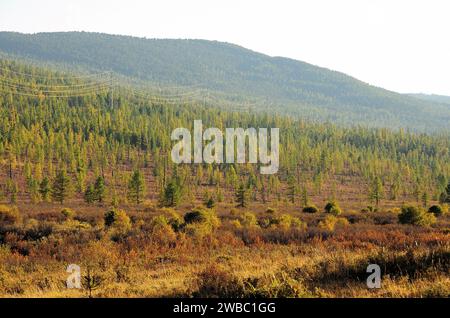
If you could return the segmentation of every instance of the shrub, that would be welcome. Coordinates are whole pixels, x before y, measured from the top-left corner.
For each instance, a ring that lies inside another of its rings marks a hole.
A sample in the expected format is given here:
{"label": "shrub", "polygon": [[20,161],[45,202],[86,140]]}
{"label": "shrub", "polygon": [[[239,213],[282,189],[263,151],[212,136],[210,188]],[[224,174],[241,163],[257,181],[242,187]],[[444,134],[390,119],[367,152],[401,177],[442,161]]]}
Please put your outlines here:
{"label": "shrub", "polygon": [[444,215],[444,211],[443,208],[439,205],[435,205],[431,206],[428,210],[428,212],[433,214],[437,217],[442,215],[443,213]]}
{"label": "shrub", "polygon": [[157,209],[156,204],[153,202],[149,200],[145,200],[143,204],[143,211],[146,212],[155,212]]}
{"label": "shrub", "polygon": [[67,220],[72,219],[76,216],[76,212],[73,210],[69,208],[64,208],[61,212],[61,213],[65,218]]}
{"label": "shrub", "polygon": [[311,205],[304,207],[303,210],[304,213],[317,213],[319,211],[317,207],[314,205]]}
{"label": "shrub", "polygon": [[116,210],[112,209],[114,210],[107,211],[104,216],[104,221],[106,226],[112,226],[115,220],[116,216]]}
{"label": "shrub", "polygon": [[266,209],[266,213],[271,214],[275,214],[276,212],[277,211],[273,208],[269,207]]}
{"label": "shrub", "polygon": [[117,210],[113,209],[105,213],[104,219],[105,221],[105,225],[109,227],[113,226],[118,231],[123,233],[129,231],[131,228],[131,221],[129,217],[124,210]]}
{"label": "shrub", "polygon": [[150,226],[152,230],[155,229],[163,227],[169,225],[169,222],[167,218],[163,215],[159,215],[152,218]]}
{"label": "shrub", "polygon": [[241,280],[231,272],[216,265],[213,265],[208,267],[197,275],[197,280],[196,278],[194,289],[191,293],[192,297],[213,298],[239,298],[244,297],[245,293],[244,286]]}
{"label": "shrub", "polygon": [[216,228],[220,226],[220,221],[213,210],[208,210],[198,209],[193,211],[186,213],[184,217],[185,224],[183,224],[183,230],[188,234],[195,237],[202,237],[209,234]]}
{"label": "shrub", "polygon": [[336,202],[332,201],[331,201],[329,202],[325,205],[324,209],[326,213],[331,213],[332,209],[333,209],[339,206],[338,205]]}
{"label": "shrub", "polygon": [[166,218],[167,222],[175,231],[179,230],[183,223],[183,219],[180,214],[173,209],[171,208],[162,208],[160,211],[165,218]]}
{"label": "shrub", "polygon": [[11,207],[4,205],[0,205],[0,224],[3,225],[16,225],[16,224],[21,222],[21,215],[17,207]]}
{"label": "shrub", "polygon": [[336,206],[334,208],[333,206],[329,212],[331,214],[335,216],[337,216],[343,213],[342,212],[342,211],[340,207]]}
{"label": "shrub", "polygon": [[401,212],[398,216],[399,223],[404,224],[409,224],[423,226],[428,226],[432,224],[436,221],[434,214],[430,213],[426,213],[425,210],[419,207],[411,206],[403,206]]}
{"label": "shrub", "polygon": [[231,220],[230,223],[230,225],[237,229],[243,228],[242,227],[242,225],[239,220]]}
{"label": "shrub", "polygon": [[306,224],[296,217],[294,217],[288,214],[284,214],[280,216],[271,220],[271,225],[275,225],[283,229],[296,228],[306,229]]}
{"label": "shrub", "polygon": [[339,218],[333,215],[328,215],[323,220],[319,222],[318,227],[325,230],[332,231],[334,230],[336,226],[347,226],[349,225],[349,221],[345,218]]}
{"label": "shrub", "polygon": [[242,226],[247,227],[252,227],[257,226],[257,220],[256,215],[250,212],[244,212],[240,217],[239,219]]}
{"label": "shrub", "polygon": [[168,244],[176,241],[176,234],[173,227],[167,217],[163,215],[160,215],[153,218],[151,224],[151,229],[152,239],[161,244]]}
{"label": "shrub", "polygon": [[220,220],[212,210],[197,209],[192,211],[185,214],[184,218],[185,224],[200,223],[207,224],[214,228],[218,227],[220,224]]}
{"label": "shrub", "polygon": [[258,221],[258,225],[262,228],[267,228],[272,224],[273,220],[272,218],[268,217],[263,217],[265,218],[260,218]]}
{"label": "shrub", "polygon": [[307,290],[303,285],[301,281],[296,279],[286,272],[282,270],[272,274],[266,274],[261,277],[253,278],[249,278],[244,281],[245,291],[245,297],[250,298],[299,298],[310,297],[315,296]]}

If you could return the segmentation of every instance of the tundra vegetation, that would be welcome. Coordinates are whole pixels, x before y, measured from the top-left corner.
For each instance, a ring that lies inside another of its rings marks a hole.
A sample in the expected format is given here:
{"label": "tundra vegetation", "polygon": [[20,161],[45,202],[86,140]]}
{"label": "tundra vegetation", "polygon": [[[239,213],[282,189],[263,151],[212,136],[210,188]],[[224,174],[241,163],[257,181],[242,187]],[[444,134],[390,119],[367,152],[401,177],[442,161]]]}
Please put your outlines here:
{"label": "tundra vegetation", "polygon": [[[148,99],[134,95],[124,87],[117,87],[111,108],[110,91],[94,92],[85,96],[57,98],[42,94],[24,96],[9,85],[0,82],[0,297],[143,297],[182,296],[207,297],[450,297],[450,217],[447,210],[450,199],[450,139],[447,133],[430,135],[397,130],[356,127],[347,128],[292,119],[288,117],[226,111],[187,102],[174,103],[163,99]],[[199,117],[210,127],[280,127],[280,166],[277,174],[263,175],[256,164],[175,164],[170,160],[171,132],[175,127],[189,127]],[[82,80],[63,76],[59,73],[1,59],[2,77],[8,75],[9,81],[37,89],[52,79],[52,85],[84,85]],[[68,289],[65,284],[68,264],[77,264],[81,267],[82,289]],[[382,289],[367,289],[367,264],[378,264],[382,271]]]}

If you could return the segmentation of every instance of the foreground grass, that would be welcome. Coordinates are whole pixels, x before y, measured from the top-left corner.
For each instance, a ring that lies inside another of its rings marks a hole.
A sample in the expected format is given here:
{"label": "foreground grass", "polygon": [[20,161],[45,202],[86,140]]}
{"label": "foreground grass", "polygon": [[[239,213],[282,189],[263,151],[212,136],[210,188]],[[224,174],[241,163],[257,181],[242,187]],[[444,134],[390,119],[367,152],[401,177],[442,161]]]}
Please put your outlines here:
{"label": "foreground grass", "polygon": [[[131,227],[124,232],[104,226],[101,217],[66,219],[49,221],[50,217],[46,216],[39,220],[27,217],[18,224],[3,227],[1,232],[0,263],[0,297],[89,297],[87,284],[80,289],[67,289],[66,284],[67,275],[66,269],[69,264],[79,264],[83,282],[88,270],[101,281],[92,291],[92,297],[450,297],[450,238],[447,215],[431,228],[396,224],[388,214],[383,217],[390,222],[378,222],[380,215],[365,215],[363,221],[354,220],[355,215],[345,215],[341,218],[353,219],[352,223],[340,222],[333,228],[320,227],[323,215],[300,217],[301,221],[289,226],[284,224],[263,228],[256,224],[236,225],[235,219],[246,220],[249,214],[234,211],[231,215],[223,215],[215,226],[207,227],[202,223],[196,223],[188,229],[174,231],[172,227],[155,223],[154,217],[134,215]],[[366,267],[373,262],[382,268],[382,288],[368,290]]]}

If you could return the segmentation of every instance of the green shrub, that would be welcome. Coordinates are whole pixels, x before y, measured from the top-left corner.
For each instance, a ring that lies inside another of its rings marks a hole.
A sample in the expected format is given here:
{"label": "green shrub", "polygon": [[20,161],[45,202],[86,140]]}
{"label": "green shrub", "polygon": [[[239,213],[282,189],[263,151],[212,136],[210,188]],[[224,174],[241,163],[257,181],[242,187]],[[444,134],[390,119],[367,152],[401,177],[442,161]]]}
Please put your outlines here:
{"label": "green shrub", "polygon": [[239,220],[242,226],[247,227],[252,227],[257,226],[257,219],[255,215],[255,214],[252,213],[247,211],[248,212],[244,212],[239,218]]}
{"label": "green shrub", "polygon": [[168,223],[175,231],[179,230],[183,223],[183,219],[180,214],[173,209],[171,208],[162,208],[160,211],[162,214],[166,219]]}
{"label": "green shrub", "polygon": [[317,213],[319,211],[317,207],[314,205],[311,205],[304,207],[303,210],[304,213]]}
{"label": "green shrub", "polygon": [[64,208],[61,212],[61,213],[65,218],[67,220],[73,219],[76,215],[76,212],[73,210],[69,208]]}
{"label": "green shrub", "polygon": [[276,212],[277,211],[273,208],[269,207],[266,209],[266,213],[271,214],[275,214]]}
{"label": "green shrub", "polygon": [[175,241],[177,237],[173,227],[170,223],[170,221],[165,215],[160,215],[153,218],[151,224],[151,229],[152,239],[157,242],[161,244],[167,244],[171,243]]}
{"label": "green shrub", "polygon": [[192,211],[185,214],[184,217],[184,221],[186,224],[199,223],[207,223],[214,227],[218,227],[220,224],[220,220],[212,210],[197,209]]}
{"label": "green shrub", "polygon": [[339,218],[333,215],[327,215],[323,220],[319,222],[318,227],[325,230],[332,231],[338,226],[347,226],[349,225],[349,221],[345,218]]}
{"label": "green shrub", "polygon": [[333,209],[339,206],[338,205],[336,202],[332,201],[331,201],[329,202],[325,205],[324,209],[326,213],[331,213],[332,209]]}
{"label": "green shrub", "polygon": [[215,229],[220,226],[220,221],[219,219],[213,210],[196,209],[192,211],[185,214],[184,219],[183,229],[186,234],[196,237],[202,237],[211,233]]}
{"label": "green shrub", "polygon": [[282,215],[278,217],[271,220],[271,225],[275,225],[283,229],[296,228],[304,229],[306,228],[306,224],[296,217],[294,217],[288,214],[282,214]]}
{"label": "green shrub", "polygon": [[428,212],[433,214],[437,217],[442,215],[443,213],[444,215],[444,210],[442,206],[438,205],[435,205],[431,206],[428,210]]}
{"label": "green shrub", "polygon": [[336,206],[332,208],[331,209],[329,213],[333,215],[337,216],[343,213],[342,212],[342,211],[340,207]]}
{"label": "green shrub", "polygon": [[124,233],[125,232],[129,231],[131,228],[131,221],[129,217],[124,210],[117,210],[113,209],[105,213],[104,219],[106,227],[113,227],[120,232]]}
{"label": "green shrub", "polygon": [[428,213],[423,209],[419,207],[411,206],[403,206],[401,212],[398,216],[399,223],[404,224],[409,224],[421,226],[428,226],[435,223],[436,219],[433,213]]}

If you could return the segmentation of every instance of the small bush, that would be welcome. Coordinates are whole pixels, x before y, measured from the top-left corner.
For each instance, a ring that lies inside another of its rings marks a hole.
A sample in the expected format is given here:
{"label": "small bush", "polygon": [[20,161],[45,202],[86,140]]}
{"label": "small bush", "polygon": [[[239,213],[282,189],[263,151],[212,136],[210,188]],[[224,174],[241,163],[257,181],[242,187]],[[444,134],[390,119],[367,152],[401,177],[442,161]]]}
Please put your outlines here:
{"label": "small bush", "polygon": [[296,217],[294,217],[288,214],[284,214],[280,216],[271,220],[271,225],[275,225],[283,229],[295,228],[300,229],[306,229],[306,224]]}
{"label": "small bush", "polygon": [[435,205],[431,206],[428,210],[428,212],[434,214],[434,216],[438,217],[444,214],[444,212],[443,208],[439,205]]}
{"label": "small bush", "polygon": [[339,218],[333,215],[327,215],[325,219],[319,222],[318,227],[321,229],[325,230],[332,231],[338,226],[347,226],[349,225],[349,221],[345,218]]}
{"label": "small bush", "polygon": [[164,215],[160,215],[153,218],[151,224],[151,231],[152,239],[157,242],[161,244],[168,244],[172,243],[176,241],[176,234],[173,227],[168,219]]}
{"label": "small bush", "polygon": [[301,281],[297,280],[288,273],[284,271],[280,271],[272,274],[266,274],[261,277],[253,278],[249,278],[244,281],[245,291],[245,297],[250,298],[299,298],[310,297],[315,296],[307,290],[303,285]]}
{"label": "small bush", "polygon": [[335,216],[337,216],[343,213],[342,212],[342,211],[340,207],[336,206],[334,208],[333,206],[329,212],[331,214]]}
{"label": "small bush", "polygon": [[207,224],[214,228],[219,226],[220,225],[220,221],[216,214],[211,210],[197,209],[192,211],[185,214],[184,219],[185,223],[187,224],[198,223],[202,223]]}
{"label": "small bush", "polygon": [[426,213],[425,210],[419,207],[411,206],[403,206],[401,212],[398,216],[399,223],[404,224],[409,224],[421,226],[429,226],[434,223],[435,223],[436,219],[433,213]]}
{"label": "small bush", "polygon": [[269,207],[266,209],[266,213],[271,214],[275,214],[276,212],[277,211],[273,208]]}
{"label": "small bush", "polygon": [[189,235],[196,237],[202,237],[211,233],[212,231],[220,226],[220,221],[219,219],[213,210],[196,209],[198,210],[191,211],[185,214],[184,219],[185,223],[182,227],[185,232]]}
{"label": "small bush", "polygon": [[239,298],[244,297],[245,293],[244,286],[241,280],[231,272],[213,264],[198,274],[194,289],[191,293],[192,297],[213,298]]}
{"label": "small bush", "polygon": [[241,229],[242,227],[242,225],[240,221],[238,220],[231,220],[230,223],[231,226],[237,229]]}
{"label": "small bush", "polygon": [[129,217],[124,210],[117,210],[113,209],[105,213],[104,219],[106,227],[113,227],[118,231],[122,233],[129,231],[131,228],[131,221]]}
{"label": "small bush", "polygon": [[314,205],[311,205],[304,207],[303,210],[304,213],[317,213],[319,211],[317,207]]}
{"label": "small bush", "polygon": [[4,205],[0,205],[0,224],[3,225],[16,225],[16,224],[21,222],[22,218],[20,213],[17,207],[11,207]]}
{"label": "small bush", "polygon": [[250,212],[244,212],[240,217],[239,219],[242,226],[247,227],[253,227],[257,226],[257,220],[256,215]]}
{"label": "small bush", "polygon": [[324,209],[326,213],[331,213],[332,209],[333,209],[339,206],[338,205],[336,202],[332,201],[331,201],[329,202],[325,205]]}
{"label": "small bush", "polygon": [[61,212],[61,213],[65,218],[67,220],[73,219],[76,215],[76,212],[73,210],[69,208],[64,208]]}
{"label": "small bush", "polygon": [[171,208],[164,208],[159,211],[162,213],[162,214],[166,219],[169,225],[176,231],[178,231],[182,225],[183,223],[183,219],[180,214],[173,209]]}

